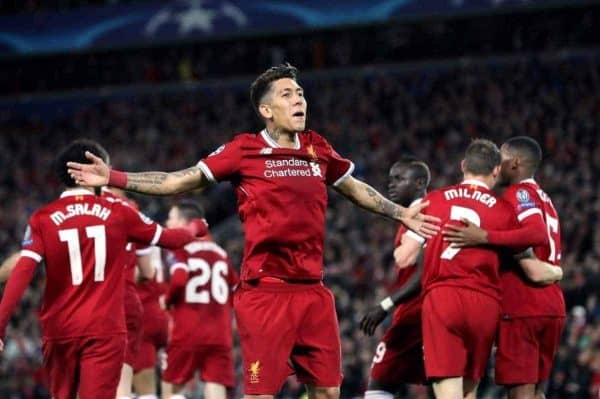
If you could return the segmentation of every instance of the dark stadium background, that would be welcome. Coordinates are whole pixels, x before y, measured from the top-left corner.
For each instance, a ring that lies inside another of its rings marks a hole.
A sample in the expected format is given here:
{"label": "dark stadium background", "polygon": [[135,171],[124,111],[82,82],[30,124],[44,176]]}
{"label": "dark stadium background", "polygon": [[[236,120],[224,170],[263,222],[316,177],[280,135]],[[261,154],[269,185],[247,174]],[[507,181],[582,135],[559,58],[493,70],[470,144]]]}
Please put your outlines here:
{"label": "dark stadium background", "polygon": [[[190,166],[237,133],[259,128],[248,100],[248,84],[254,76],[269,66],[288,60],[299,68],[309,103],[309,126],[323,133],[343,155],[356,162],[356,174],[385,193],[388,166],[408,152],[431,164],[434,188],[457,181],[460,156],[471,138],[484,137],[500,142],[513,135],[529,134],[542,144],[546,157],[537,179],[553,199],[562,220],[564,288],[569,317],[548,390],[548,398],[598,398],[600,385],[600,178],[600,1],[441,0],[399,1],[387,14],[374,9],[377,5],[394,1],[331,0],[328,6],[312,0],[276,2],[308,7],[319,19],[284,16],[258,9],[266,1],[211,1],[27,0],[0,2],[0,253],[3,257],[18,249],[30,212],[58,195],[60,189],[51,171],[53,156],[62,145],[78,136],[97,139],[110,151],[114,166],[127,170],[173,170]],[[370,215],[332,193],[327,217],[326,282],[336,295],[343,345],[344,380],[341,397],[360,397],[365,388],[373,352],[382,330],[369,339],[357,329],[366,308],[385,295],[385,287],[394,280],[391,254],[395,224]],[[0,398],[48,398],[40,369],[40,333],[35,315],[44,281],[41,273],[27,292],[10,326],[5,350],[0,356]],[[239,266],[243,242],[232,189],[225,183],[193,196],[204,204],[217,238]],[[172,199],[136,196],[146,213],[162,222]],[[90,32],[102,18],[136,15],[138,19],[117,31]],[[479,393],[482,398],[503,398],[502,390],[492,385],[493,363]],[[148,34],[148,21],[162,10],[172,18]],[[304,391],[291,378],[282,392],[282,397],[300,397]],[[403,397],[426,397],[426,391],[407,392]],[[239,349],[236,349],[238,382],[240,374]],[[195,21],[188,12],[201,12]]]}

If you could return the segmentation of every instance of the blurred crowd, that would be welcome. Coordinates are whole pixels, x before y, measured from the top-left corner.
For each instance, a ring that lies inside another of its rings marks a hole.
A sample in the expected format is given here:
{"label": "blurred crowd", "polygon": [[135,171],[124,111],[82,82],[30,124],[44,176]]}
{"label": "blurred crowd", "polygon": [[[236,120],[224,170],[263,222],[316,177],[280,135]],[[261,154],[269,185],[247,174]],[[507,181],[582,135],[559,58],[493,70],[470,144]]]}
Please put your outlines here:
{"label": "blurred crowd", "polygon": [[[356,163],[355,176],[386,192],[388,169],[395,160],[410,153],[429,163],[433,174],[432,189],[459,181],[459,161],[470,139],[483,136],[499,143],[510,136],[526,134],[539,140],[546,156],[536,179],[552,198],[562,221],[564,279],[561,284],[567,300],[569,318],[548,390],[547,398],[578,399],[597,398],[600,385],[600,207],[600,133],[600,54],[593,52],[581,57],[531,58],[505,63],[490,63],[461,67],[417,68],[400,72],[389,69],[363,69],[342,78],[322,76],[301,81],[309,102],[309,126],[325,135],[339,152]],[[30,212],[56,196],[60,190],[52,171],[52,159],[63,144],[76,137],[96,138],[110,151],[114,167],[129,170],[173,170],[190,166],[239,132],[256,130],[260,127],[249,104],[246,86],[207,88],[179,94],[138,96],[89,106],[50,122],[21,118],[7,112],[0,115],[0,248],[5,255],[19,246]],[[364,391],[374,350],[383,328],[371,339],[357,329],[364,311],[386,295],[386,288],[395,280],[392,256],[393,239],[397,227],[393,222],[367,214],[331,191],[328,213],[325,264],[326,283],[335,293],[342,337],[344,374],[342,398],[359,397]],[[6,349],[0,358],[0,398],[45,398],[40,367],[40,344],[35,312],[44,280],[41,275],[28,293],[11,325]],[[228,184],[222,184],[194,197],[203,202],[221,243],[239,266],[243,244],[239,224],[233,223],[236,203]],[[146,214],[163,221],[170,199],[138,197]],[[483,398],[502,398],[502,390],[493,385],[493,364],[480,390]],[[282,393],[283,397],[299,397],[303,390],[291,379]],[[428,397],[425,389],[415,389],[404,397]]]}
{"label": "blurred crowd", "polygon": [[57,11],[64,11],[86,6],[99,6],[117,4],[125,4],[145,1],[143,0],[4,0],[0,2],[0,14],[6,14],[37,13]]}
{"label": "blurred crowd", "polygon": [[194,82],[209,79],[259,73],[267,67],[287,60],[292,61],[302,70],[320,70],[411,61],[563,49],[579,46],[600,45],[600,4],[583,8],[572,8],[530,11],[522,14],[504,14],[474,17],[417,21],[392,21],[385,24],[330,30],[283,34],[272,37],[233,37],[156,47],[119,49],[17,58],[0,58],[0,96],[59,90],[139,84],[154,85],[172,82]]}

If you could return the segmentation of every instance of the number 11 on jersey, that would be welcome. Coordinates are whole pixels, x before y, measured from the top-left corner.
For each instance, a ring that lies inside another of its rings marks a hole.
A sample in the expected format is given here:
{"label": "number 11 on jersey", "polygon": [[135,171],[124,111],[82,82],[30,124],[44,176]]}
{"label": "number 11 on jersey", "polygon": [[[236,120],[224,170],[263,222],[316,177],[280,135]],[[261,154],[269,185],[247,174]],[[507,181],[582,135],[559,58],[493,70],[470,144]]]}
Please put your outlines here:
{"label": "number 11 on jersey", "polygon": [[[80,285],[83,281],[83,268],[80,243],[78,231],[75,227],[74,229],[66,229],[58,231],[60,241],[67,243],[69,255],[69,259],[72,281],[72,285]],[[85,228],[87,237],[94,240],[94,252],[95,258],[94,277],[94,281],[99,282],[104,281],[104,276],[106,261],[106,234],[104,225],[98,225],[96,226],[89,226]]]}

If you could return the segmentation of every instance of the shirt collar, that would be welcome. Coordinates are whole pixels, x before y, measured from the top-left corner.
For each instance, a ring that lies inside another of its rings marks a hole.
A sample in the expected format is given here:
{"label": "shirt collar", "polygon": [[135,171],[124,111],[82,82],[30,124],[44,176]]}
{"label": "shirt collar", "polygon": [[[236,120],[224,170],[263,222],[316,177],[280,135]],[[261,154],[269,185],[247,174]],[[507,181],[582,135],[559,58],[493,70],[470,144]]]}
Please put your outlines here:
{"label": "shirt collar", "polygon": [[93,193],[88,190],[81,188],[75,188],[77,189],[73,189],[65,190],[60,196],[60,198],[63,198],[71,196],[90,195],[94,195],[94,193]]}
{"label": "shirt collar", "polygon": [[[268,133],[266,129],[263,129],[260,133],[263,139],[270,147],[275,148],[282,148]],[[295,141],[294,148],[295,150],[299,150],[301,147],[301,145],[298,133],[294,133],[294,143]]]}
{"label": "shirt collar", "polygon": [[523,180],[519,183],[527,183],[537,185],[537,182],[533,179],[535,178],[528,178]]}
{"label": "shirt collar", "polygon": [[489,188],[484,182],[478,180],[472,179],[467,179],[469,180],[465,180],[460,184],[469,185],[473,185],[485,188],[489,190],[490,190],[490,186]]}

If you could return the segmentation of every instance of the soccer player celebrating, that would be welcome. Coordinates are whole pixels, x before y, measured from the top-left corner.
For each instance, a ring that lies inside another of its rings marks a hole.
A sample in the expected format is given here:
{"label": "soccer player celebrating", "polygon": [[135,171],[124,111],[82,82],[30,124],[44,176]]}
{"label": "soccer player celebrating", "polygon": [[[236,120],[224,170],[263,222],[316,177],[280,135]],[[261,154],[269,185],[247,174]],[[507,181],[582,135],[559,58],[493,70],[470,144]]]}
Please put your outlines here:
{"label": "soccer player celebrating", "polygon": [[[114,399],[124,356],[126,342],[124,308],[124,275],[123,260],[128,242],[133,241],[148,244],[158,244],[171,248],[177,248],[194,239],[188,231],[181,229],[174,230],[164,229],[119,200],[97,197],[91,187],[78,185],[69,175],[65,166],[67,161],[86,162],[85,153],[92,153],[106,160],[108,156],[105,150],[96,142],[81,140],[72,142],[61,152],[56,161],[57,175],[67,188],[60,198],[40,209],[31,216],[22,246],[21,255],[9,279],[0,304],[0,335],[4,335],[10,316],[32,278],[39,263],[45,260],[46,284],[39,317],[43,334],[43,357],[52,396],[57,399]],[[0,340],[0,351],[4,344]]]}
{"label": "soccer player celebrating", "polygon": [[[433,381],[433,387],[436,397],[444,399],[475,398],[478,382],[483,374],[493,343],[501,312],[500,300],[501,294],[499,267],[499,257],[493,247],[477,247],[455,248],[439,235],[428,240],[424,253],[424,265],[422,281],[423,302],[422,323],[426,376]],[[435,191],[424,197],[431,202],[427,212],[439,217],[443,223],[454,224],[463,219],[488,230],[510,230],[518,227],[517,217],[509,203],[495,196],[490,190],[500,172],[501,156],[497,146],[488,140],[475,140],[467,147],[465,158],[461,163],[464,179],[463,183]],[[551,265],[544,265],[548,275],[545,281],[555,281],[563,277],[560,268]],[[425,240],[409,231],[406,244],[418,249]]]}
{"label": "soccer player celebrating", "polygon": [[235,186],[238,202],[238,211],[244,227],[246,241],[241,276],[241,287],[235,292],[234,307],[239,329],[243,356],[245,395],[270,397],[277,393],[288,375],[295,372],[299,380],[306,384],[310,398],[338,398],[341,379],[341,358],[340,341],[333,295],[321,284],[324,237],[324,226],[328,185],[362,208],[402,222],[411,229],[427,236],[437,233],[436,219],[418,213],[427,203],[407,209],[388,200],[370,186],[352,177],[353,163],[338,154],[325,139],[314,131],[306,129],[307,104],[302,87],[297,83],[297,69],[287,64],[268,69],[251,84],[250,95],[255,110],[265,123],[265,129],[256,134],[240,134],[191,168],[171,173],[160,172],[126,173],[112,170],[99,158],[89,154],[93,164],[69,163],[69,171],[77,181],[94,186],[111,185],[146,194],[169,195],[205,187],[211,183],[228,180]]}
{"label": "soccer player celebrating", "polygon": [[[423,359],[421,325],[421,300],[418,294],[420,290],[422,268],[415,265],[415,260],[409,265],[399,265],[404,267],[398,270],[397,290],[369,311],[361,321],[361,329],[369,335],[373,335],[375,329],[395,306],[392,324],[385,333],[382,340],[377,347],[372,366],[365,399],[392,399],[400,389],[402,384],[421,384],[425,382]],[[431,179],[429,168],[425,163],[412,158],[407,158],[395,163],[390,170],[388,190],[390,199],[396,203],[407,206],[417,203],[425,194]],[[398,260],[402,259],[402,243],[406,241],[405,235],[407,231],[406,227],[400,225],[395,240],[395,253],[400,255]]]}
{"label": "soccer player celebrating", "polygon": [[[171,267],[171,279],[166,299],[166,305],[171,307],[173,326],[167,349],[166,367],[163,371],[163,380],[173,385],[170,399],[184,399],[183,393],[184,385],[193,378],[196,371],[200,371],[200,379],[205,382],[204,397],[208,399],[226,399],[226,388],[234,387],[234,367],[232,353],[233,342],[232,335],[232,301],[231,294],[239,278],[232,267],[225,251],[206,235],[172,253],[174,263]],[[181,201],[171,208],[167,222],[167,227],[185,227],[193,220],[204,217],[203,211],[198,204],[188,201]]]}
{"label": "soccer player celebrating", "polygon": [[[502,316],[498,334],[496,360],[496,384],[507,386],[509,399],[524,399],[543,398],[545,381],[550,377],[553,359],[557,351],[566,314],[563,295],[558,283],[541,287],[531,284],[513,263],[502,269],[502,287],[503,291]],[[517,213],[521,228],[511,231],[487,231],[471,224],[466,227],[455,227],[446,233],[447,239],[457,246],[488,244],[511,246],[533,246],[537,258],[559,266],[561,254],[561,242],[559,218],[550,198],[533,179],[542,158],[542,152],[538,143],[530,137],[521,136],[508,139],[501,148],[502,165],[499,183],[507,187],[503,195]]]}

